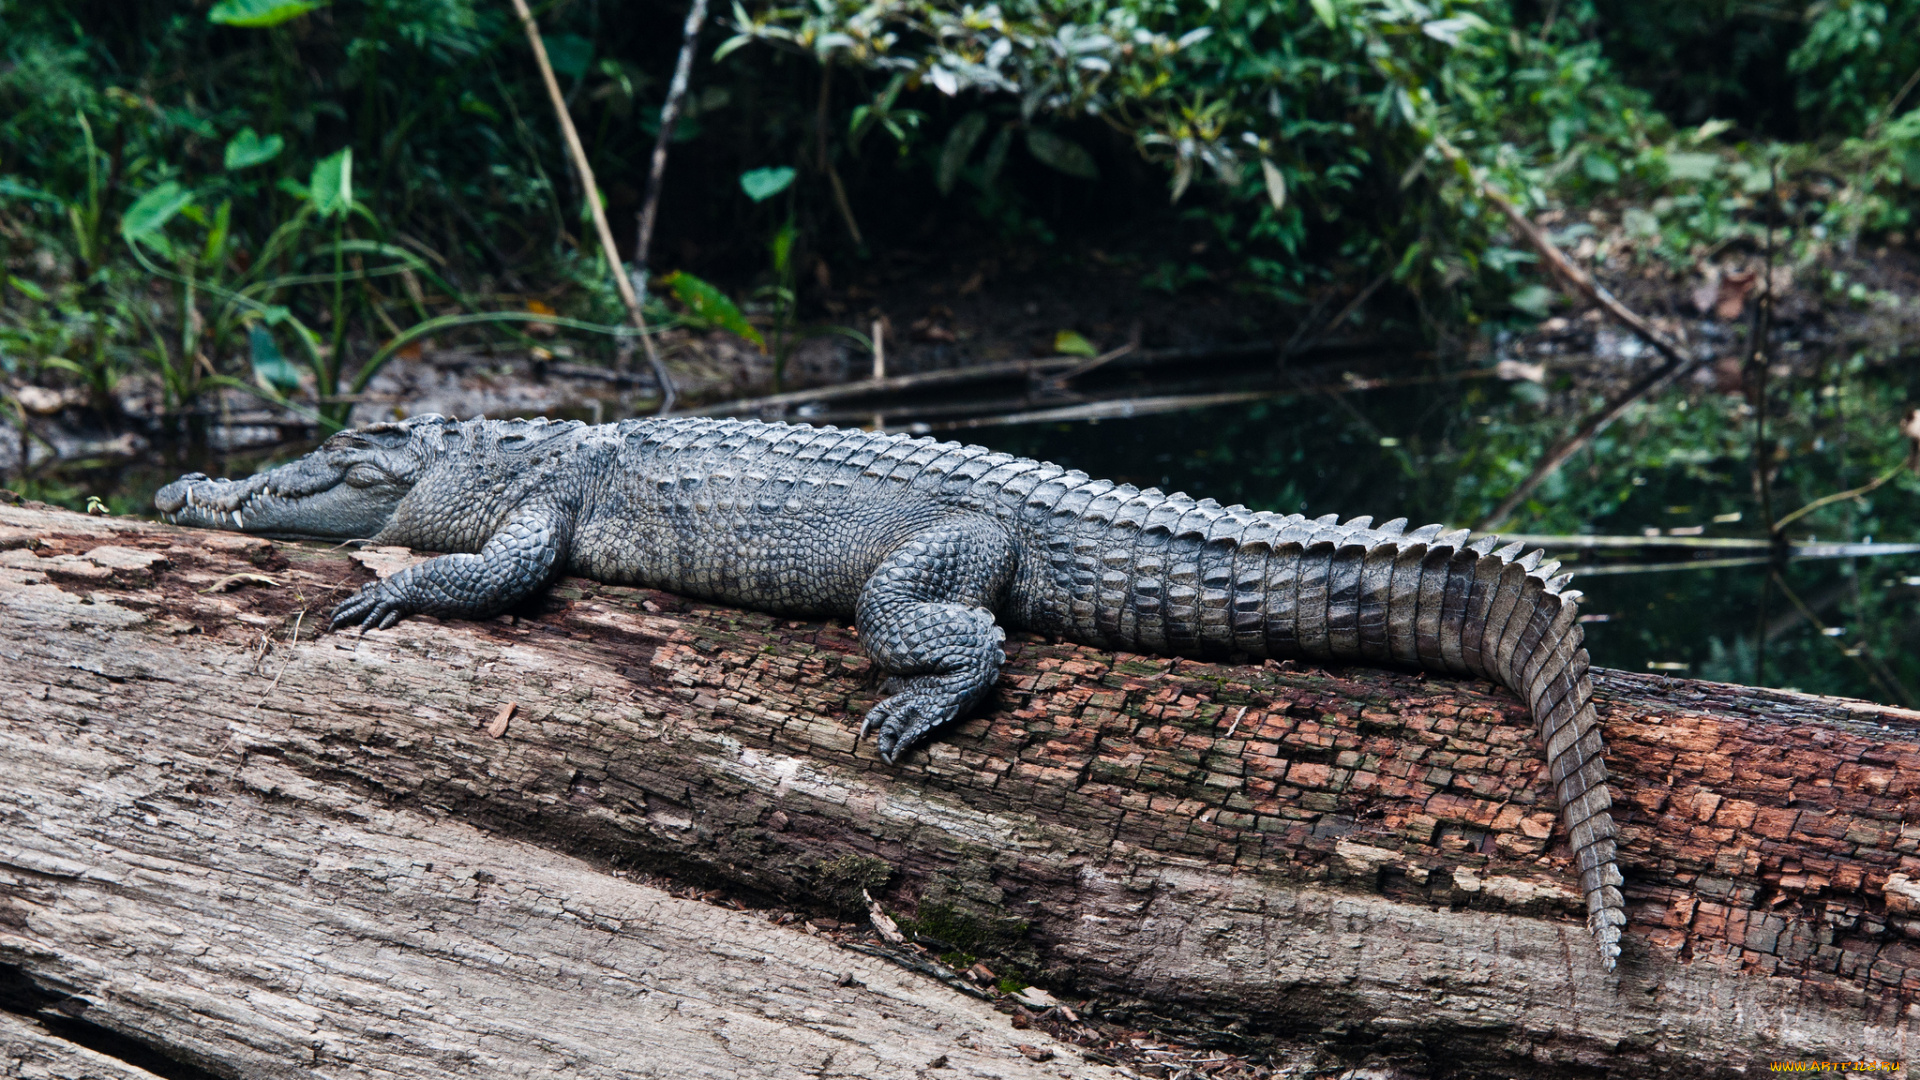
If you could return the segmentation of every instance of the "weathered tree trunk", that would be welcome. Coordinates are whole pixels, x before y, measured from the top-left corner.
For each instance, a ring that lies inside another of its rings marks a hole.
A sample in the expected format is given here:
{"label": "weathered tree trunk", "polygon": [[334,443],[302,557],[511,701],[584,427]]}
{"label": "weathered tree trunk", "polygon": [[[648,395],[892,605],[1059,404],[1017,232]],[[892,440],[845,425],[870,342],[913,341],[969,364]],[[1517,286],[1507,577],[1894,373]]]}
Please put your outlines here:
{"label": "weathered tree trunk", "polygon": [[1091,997],[1098,1014],[1248,1040],[1289,1033],[1426,1051],[1482,1075],[1748,1071],[1771,1060],[1907,1059],[1920,1046],[1920,715],[1835,699],[1602,671],[1598,699],[1611,747],[1631,919],[1620,970],[1608,977],[1592,950],[1524,706],[1491,685],[1385,672],[1176,662],[1015,637],[994,706],[891,769],[853,739],[875,693],[851,631],[569,579],[537,611],[477,624],[411,619],[386,632],[315,636],[329,606],[407,553],[340,551],[27,508],[0,508],[0,770],[0,963],[14,968],[0,1005],[71,995],[81,1019],[230,1075],[476,1075],[573,1067],[585,1075],[910,1075],[939,1055],[1008,1075],[1094,1075],[1069,1049],[1036,1066],[987,1007],[757,916],[674,899],[620,875],[659,869],[799,902],[859,909],[865,887],[938,949],[1011,958],[1049,989]]}

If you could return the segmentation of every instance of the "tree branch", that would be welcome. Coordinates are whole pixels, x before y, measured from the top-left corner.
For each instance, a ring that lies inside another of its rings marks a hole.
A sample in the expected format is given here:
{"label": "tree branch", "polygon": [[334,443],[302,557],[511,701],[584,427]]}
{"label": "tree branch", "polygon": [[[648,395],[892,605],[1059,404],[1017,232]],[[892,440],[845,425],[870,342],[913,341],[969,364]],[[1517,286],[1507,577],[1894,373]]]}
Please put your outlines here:
{"label": "tree branch", "polygon": [[692,0],[683,29],[683,40],[669,89],[660,114],[660,125],[651,159],[648,186],[637,225],[635,253],[632,280],[639,296],[644,301],[648,285],[650,248],[672,134],[679,118],[697,48],[699,36],[706,13],[708,0]]}
{"label": "tree branch", "polygon": [[643,309],[619,257],[592,168],[571,117],[546,52],[537,24],[524,0],[511,0],[525,32],[576,170],[581,179],[594,227],[616,289],[636,328],[641,331],[641,339],[661,392],[661,401],[657,411],[663,413],[671,409],[676,397],[674,385],[648,329]]}

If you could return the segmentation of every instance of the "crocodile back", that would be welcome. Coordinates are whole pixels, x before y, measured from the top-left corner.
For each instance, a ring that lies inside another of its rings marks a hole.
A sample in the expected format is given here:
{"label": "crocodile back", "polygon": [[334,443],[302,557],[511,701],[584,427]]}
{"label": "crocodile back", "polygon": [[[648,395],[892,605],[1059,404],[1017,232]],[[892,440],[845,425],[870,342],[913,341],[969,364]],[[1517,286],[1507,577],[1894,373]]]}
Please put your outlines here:
{"label": "crocodile back", "polygon": [[1284,516],[1100,480],[1052,464],[934,439],[748,421],[689,418],[619,424],[617,465],[594,499],[577,541],[576,565],[601,581],[636,581],[772,610],[848,614],[873,568],[905,539],[960,514],[1000,521],[1012,540],[1017,563],[1007,595],[992,602],[1003,622],[1097,646],[1174,655],[1288,657],[1398,665],[1491,679],[1521,695],[1536,719],[1601,952],[1611,966],[1624,918],[1602,744],[1574,592],[1541,553],[1433,525],[1409,532],[1403,519],[1374,528],[1370,518]]}

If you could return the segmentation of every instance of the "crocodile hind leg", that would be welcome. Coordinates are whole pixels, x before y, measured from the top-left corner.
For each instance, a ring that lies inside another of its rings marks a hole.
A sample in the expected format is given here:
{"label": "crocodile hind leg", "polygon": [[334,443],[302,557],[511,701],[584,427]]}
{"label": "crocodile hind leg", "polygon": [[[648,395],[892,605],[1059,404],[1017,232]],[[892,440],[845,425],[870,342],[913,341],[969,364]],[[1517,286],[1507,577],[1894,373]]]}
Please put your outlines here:
{"label": "crocodile hind leg", "polygon": [[856,618],[864,650],[889,677],[883,685],[884,697],[867,715],[860,734],[875,730],[878,753],[890,764],[932,730],[956,718],[988,694],[1004,661],[1004,632],[996,625],[991,607],[1008,588],[1014,563],[1012,542],[995,522],[964,518],[935,525],[906,539],[876,567],[859,596]]}

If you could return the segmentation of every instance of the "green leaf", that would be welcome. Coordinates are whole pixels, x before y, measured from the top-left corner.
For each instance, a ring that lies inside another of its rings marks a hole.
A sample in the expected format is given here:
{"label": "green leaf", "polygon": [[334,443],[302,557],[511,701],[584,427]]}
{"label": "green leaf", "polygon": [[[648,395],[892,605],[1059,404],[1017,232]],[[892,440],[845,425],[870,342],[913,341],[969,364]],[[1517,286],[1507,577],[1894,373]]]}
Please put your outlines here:
{"label": "green leaf", "polygon": [[1099,356],[1099,351],[1087,338],[1075,331],[1068,329],[1058,330],[1055,336],[1053,346],[1056,354],[1089,357]]}
{"label": "green leaf", "polygon": [[252,369],[256,381],[263,387],[274,391],[283,397],[289,397],[300,390],[299,372],[286,358],[265,326],[255,325],[250,329],[249,340]]}
{"label": "green leaf", "polygon": [[1537,284],[1524,287],[1510,295],[1509,302],[1513,307],[1535,318],[1545,318],[1556,295],[1552,290]]}
{"label": "green leaf", "polygon": [[278,25],[325,6],[325,0],[219,0],[208,13],[208,20],[213,23],[248,28],[264,28]]}
{"label": "green leaf", "polygon": [[144,242],[161,251],[171,250],[160,230],[193,201],[193,193],[174,181],[166,181],[149,191],[134,202],[122,216],[121,229],[123,237],[130,242]]}
{"label": "green leaf", "polygon": [[766,347],[763,337],[747,320],[738,307],[720,289],[705,281],[684,271],[677,271],[661,279],[696,320],[730,331],[752,342],[764,352]]}
{"label": "green leaf", "polygon": [[1582,171],[1591,180],[1597,183],[1610,185],[1621,179],[1618,167],[1607,155],[1589,150],[1582,158]]}
{"label": "green leaf", "polygon": [[47,298],[47,294],[34,282],[11,275],[7,275],[6,280],[8,285],[28,298],[37,302],[44,302]]}
{"label": "green leaf", "polygon": [[756,204],[762,202],[786,190],[794,181],[796,174],[794,168],[782,166],[757,169],[743,173],[738,180],[742,189]]}
{"label": "green leaf", "polygon": [[1029,151],[1037,160],[1065,174],[1089,180],[1097,180],[1099,176],[1098,168],[1091,154],[1079,144],[1043,129],[1033,128],[1026,132],[1026,144]]}
{"label": "green leaf", "polygon": [[491,122],[499,122],[501,118],[497,110],[476,95],[471,91],[463,91],[458,103],[458,108],[463,112],[480,117]]}
{"label": "green leaf", "polygon": [[283,151],[285,142],[282,136],[275,134],[262,138],[250,126],[243,129],[226,144],[224,155],[224,168],[228,171],[237,171],[273,160]]}
{"label": "green leaf", "polygon": [[1421,25],[1422,32],[1433,39],[1453,47],[1458,47],[1465,35],[1486,28],[1488,24],[1477,17],[1468,14],[1449,18],[1430,21]]}
{"label": "green leaf", "polygon": [[737,34],[723,42],[715,51],[712,57],[712,61],[717,63],[731,53],[755,40],[750,34]]}
{"label": "green leaf", "polygon": [[1703,181],[1711,179],[1719,168],[1721,160],[1718,154],[1699,152],[1671,152],[1666,155],[1666,162],[1669,178],[1674,180]]}
{"label": "green leaf", "polygon": [[1003,169],[1011,144],[1014,130],[1010,127],[1003,127],[995,136],[984,156],[981,181],[983,188],[991,188]]}
{"label": "green leaf", "polygon": [[1688,141],[1696,145],[1716,137],[1731,129],[1735,126],[1732,121],[1721,119],[1709,119],[1688,135]]}
{"label": "green leaf", "polygon": [[1262,158],[1261,165],[1265,188],[1274,212],[1284,209],[1287,196],[1287,188],[1284,176],[1281,171],[1270,159]]}
{"label": "green leaf", "polygon": [[58,207],[65,206],[64,200],[11,177],[0,177],[0,200],[11,199],[22,199],[42,202]]}
{"label": "green leaf", "polygon": [[1338,17],[1336,6],[1336,0],[1310,0],[1312,8],[1323,24],[1330,30],[1336,29]]}
{"label": "green leaf", "polygon": [[222,201],[209,228],[208,234],[201,257],[201,266],[210,269],[218,265],[225,253],[227,242],[231,233],[231,220],[232,200],[228,199]]}
{"label": "green leaf", "polygon": [[315,164],[309,183],[309,197],[315,212],[321,218],[332,216],[345,217],[352,207],[352,148],[346,148]]}
{"label": "green leaf", "polygon": [[770,242],[770,253],[775,274],[782,278],[786,275],[791,257],[792,248],[797,236],[797,231],[792,224],[786,224],[776,231]]}
{"label": "green leaf", "polygon": [[943,195],[950,194],[967,160],[988,126],[988,118],[983,112],[975,111],[966,115],[954,126],[944,144],[936,172],[937,187]]}
{"label": "green leaf", "polygon": [[594,49],[593,43],[587,38],[571,34],[561,34],[551,36],[541,35],[551,66],[556,74],[576,79],[584,74],[591,65]]}

